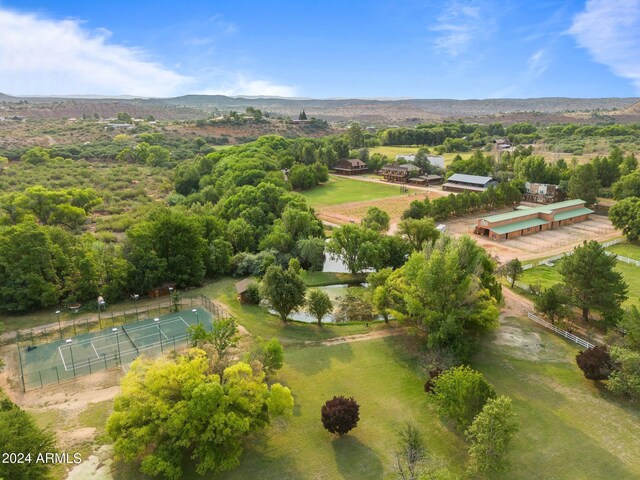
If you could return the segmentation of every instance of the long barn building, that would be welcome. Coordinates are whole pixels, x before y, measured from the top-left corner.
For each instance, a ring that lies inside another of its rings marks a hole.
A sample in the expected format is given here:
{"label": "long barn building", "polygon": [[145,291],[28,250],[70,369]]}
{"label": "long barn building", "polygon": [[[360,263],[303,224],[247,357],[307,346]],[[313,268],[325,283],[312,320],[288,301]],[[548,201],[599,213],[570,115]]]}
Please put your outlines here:
{"label": "long barn building", "polygon": [[522,206],[516,211],[479,218],[474,232],[480,235],[485,235],[494,240],[503,240],[531,234],[550,229],[588,220],[593,211],[585,207],[585,201],[579,199],[575,199],[531,208]]}

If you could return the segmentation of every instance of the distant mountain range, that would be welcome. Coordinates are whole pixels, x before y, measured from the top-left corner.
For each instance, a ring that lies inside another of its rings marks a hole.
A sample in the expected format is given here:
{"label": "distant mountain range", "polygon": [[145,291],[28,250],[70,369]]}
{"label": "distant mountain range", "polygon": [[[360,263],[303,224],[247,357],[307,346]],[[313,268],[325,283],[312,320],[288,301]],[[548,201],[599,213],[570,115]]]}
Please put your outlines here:
{"label": "distant mountain range", "polygon": [[[498,121],[516,121],[520,116],[524,119],[537,116],[550,116],[542,121],[588,121],[594,114],[615,115],[628,111],[630,118],[625,117],[627,122],[640,114],[639,98],[576,98],[556,97],[516,99],[451,100],[447,99],[326,99],[231,96],[217,95],[188,95],[171,98],[137,98],[129,96],[107,97],[96,95],[58,96],[12,96],[0,93],[0,100],[6,107],[24,100],[33,107],[21,107],[22,115],[50,118],[98,113],[104,115],[112,112],[132,110],[136,115],[149,114],[161,118],[203,118],[216,111],[243,111],[250,106],[277,115],[296,117],[303,108],[309,117],[313,116],[336,122],[360,121],[365,123],[380,124],[396,123],[401,124],[462,118],[462,119],[493,117]],[[48,107],[52,102],[57,105]]]}

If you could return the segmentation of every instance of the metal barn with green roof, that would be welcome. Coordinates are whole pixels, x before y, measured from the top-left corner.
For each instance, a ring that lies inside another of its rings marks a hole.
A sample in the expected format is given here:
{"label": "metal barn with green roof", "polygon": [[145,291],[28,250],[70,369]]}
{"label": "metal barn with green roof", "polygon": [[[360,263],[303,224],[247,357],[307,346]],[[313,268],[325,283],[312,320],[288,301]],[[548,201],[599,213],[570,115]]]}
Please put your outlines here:
{"label": "metal barn with green roof", "polygon": [[585,207],[585,201],[578,199],[564,201],[535,207],[528,207],[520,206],[515,211],[479,218],[474,233],[487,236],[493,240],[504,240],[534,233],[588,220],[593,211]]}

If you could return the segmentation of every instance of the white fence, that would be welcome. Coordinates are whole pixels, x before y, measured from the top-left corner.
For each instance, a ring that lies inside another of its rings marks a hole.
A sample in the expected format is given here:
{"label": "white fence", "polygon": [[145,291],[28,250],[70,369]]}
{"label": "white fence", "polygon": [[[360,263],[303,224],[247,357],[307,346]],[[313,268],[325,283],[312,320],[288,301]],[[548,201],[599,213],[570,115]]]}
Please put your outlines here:
{"label": "white fence", "polygon": [[640,267],[640,261],[630,258],[619,255],[611,252],[605,251],[605,254],[610,255],[616,255],[616,260],[619,261],[633,265],[637,267]]}
{"label": "white fence", "polygon": [[594,345],[579,337],[571,333],[561,329],[541,318],[537,316],[531,312],[528,313],[528,318],[545,327],[564,337],[569,340],[585,348],[593,348]]}

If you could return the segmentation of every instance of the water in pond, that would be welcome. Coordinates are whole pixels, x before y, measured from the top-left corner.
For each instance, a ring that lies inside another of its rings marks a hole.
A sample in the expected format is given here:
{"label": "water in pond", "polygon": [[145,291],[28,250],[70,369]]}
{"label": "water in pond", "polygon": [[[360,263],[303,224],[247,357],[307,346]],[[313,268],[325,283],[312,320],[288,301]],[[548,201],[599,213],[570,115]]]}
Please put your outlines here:
{"label": "water in pond", "polygon": [[[346,284],[338,284],[329,286],[315,287],[326,293],[330,298],[334,306],[334,311],[322,318],[322,323],[333,323],[336,321],[334,313],[339,300],[345,293],[348,288],[362,289],[364,286],[350,286]],[[290,319],[307,323],[317,323],[316,318],[311,315],[305,310],[300,310],[300,311],[290,314],[288,318]],[[272,310],[269,312],[275,314],[276,312]]]}

